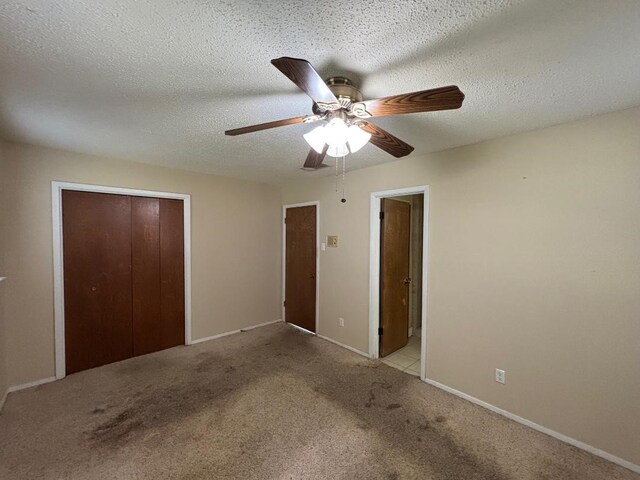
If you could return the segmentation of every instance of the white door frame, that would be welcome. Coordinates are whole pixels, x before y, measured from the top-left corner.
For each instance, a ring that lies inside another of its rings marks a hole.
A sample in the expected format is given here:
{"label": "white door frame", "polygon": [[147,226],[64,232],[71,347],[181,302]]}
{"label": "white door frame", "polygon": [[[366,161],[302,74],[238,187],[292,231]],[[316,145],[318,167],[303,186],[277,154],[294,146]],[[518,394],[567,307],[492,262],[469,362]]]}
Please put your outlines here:
{"label": "white door frame", "polygon": [[426,376],[427,314],[428,272],[429,192],[429,185],[374,192],[371,193],[370,212],[370,276],[369,299],[369,352],[371,358],[379,358],[379,342],[378,329],[380,320],[379,316],[380,262],[380,213],[381,199],[407,195],[424,194],[423,225],[422,285],[422,313],[421,324],[422,328],[420,377],[423,381]]}
{"label": "white door frame", "polygon": [[187,194],[172,193],[106,186],[64,182],[52,181],[52,209],[53,243],[54,295],[55,343],[55,375],[57,379],[65,378],[66,372],[65,347],[65,329],[63,249],[62,208],[62,190],[68,190],[125,195],[143,197],[178,199],[183,201],[184,223],[184,264],[185,286],[185,344],[189,346],[192,342],[191,335],[191,223],[190,206],[191,196]]}
{"label": "white door frame", "polygon": [[309,201],[300,203],[283,205],[282,210],[282,300],[281,306],[282,312],[282,319],[286,323],[286,310],[284,306],[286,291],[286,226],[285,221],[287,209],[292,208],[308,206],[316,206],[316,290],[315,333],[292,324],[290,324],[310,333],[318,334],[319,328],[319,291],[320,269],[319,257],[320,253],[320,201]]}

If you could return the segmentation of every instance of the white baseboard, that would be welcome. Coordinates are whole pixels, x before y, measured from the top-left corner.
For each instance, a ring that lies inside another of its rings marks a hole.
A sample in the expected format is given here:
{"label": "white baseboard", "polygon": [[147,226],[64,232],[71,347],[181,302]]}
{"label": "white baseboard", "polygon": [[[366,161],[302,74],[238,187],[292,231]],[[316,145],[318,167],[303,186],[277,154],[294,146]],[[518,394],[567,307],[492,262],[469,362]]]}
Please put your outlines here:
{"label": "white baseboard", "polygon": [[423,380],[429,384],[466,400],[489,410],[512,420],[578,448],[635,472],[640,474],[640,466],[602,450],[533,422],[529,420],[495,406],[433,380],[426,378]]}
{"label": "white baseboard", "polygon": [[369,354],[337,341],[333,339],[323,335],[318,334],[304,328],[298,326],[292,323],[288,323],[286,324],[304,332],[310,334],[346,349],[363,356],[370,358]]}
{"label": "white baseboard", "polygon": [[11,393],[30,388],[55,381],[56,377],[54,376],[18,385],[10,386],[4,393],[0,401],[0,412],[3,408],[9,393]]}
{"label": "white baseboard", "polygon": [[304,333],[315,336],[317,335],[316,333],[310,330],[304,328],[292,323],[286,322],[285,322],[288,326],[292,327]]}
{"label": "white baseboard", "polygon": [[30,388],[55,381],[57,377],[53,376],[18,385],[10,386],[8,389],[8,393],[10,393]]}
{"label": "white baseboard", "polygon": [[267,322],[238,329],[236,330],[230,331],[215,335],[194,340],[192,340],[191,345],[192,345],[224,337],[230,335],[242,332],[269,325],[277,323],[283,321],[280,319],[275,320]]}
{"label": "white baseboard", "polygon": [[2,397],[0,400],[0,412],[1,412],[3,408],[6,401],[7,397],[9,393],[9,390],[7,389],[2,396]]}
{"label": "white baseboard", "polygon": [[342,343],[328,337],[321,335],[318,334],[317,337],[335,344],[339,346],[349,350],[360,355],[370,358],[369,354]]}

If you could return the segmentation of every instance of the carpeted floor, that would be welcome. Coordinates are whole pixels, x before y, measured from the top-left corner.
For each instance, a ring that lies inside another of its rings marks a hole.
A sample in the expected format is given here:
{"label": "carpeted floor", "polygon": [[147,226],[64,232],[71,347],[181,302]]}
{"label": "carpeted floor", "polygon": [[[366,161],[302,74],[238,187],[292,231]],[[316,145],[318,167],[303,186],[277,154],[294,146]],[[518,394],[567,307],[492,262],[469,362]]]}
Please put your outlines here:
{"label": "carpeted floor", "polygon": [[10,395],[0,418],[0,478],[5,479],[336,479],[488,479],[639,480],[640,476],[425,384],[417,378],[282,324],[277,324],[189,347],[180,347],[69,376],[63,380]]}

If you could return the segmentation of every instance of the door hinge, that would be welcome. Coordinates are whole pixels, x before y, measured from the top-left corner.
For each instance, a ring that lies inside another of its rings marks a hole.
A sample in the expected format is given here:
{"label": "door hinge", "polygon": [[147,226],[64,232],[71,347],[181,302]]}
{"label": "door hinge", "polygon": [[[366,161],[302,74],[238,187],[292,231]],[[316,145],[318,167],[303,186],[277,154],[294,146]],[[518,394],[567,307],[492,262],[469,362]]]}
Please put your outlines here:
{"label": "door hinge", "polygon": [[287,223],[287,219],[285,216],[284,221],[285,225]]}
{"label": "door hinge", "polygon": [[384,213],[382,210],[379,215],[380,220],[384,220]]}
{"label": "door hinge", "polygon": [[383,335],[383,329],[384,328],[380,327],[378,329],[378,335],[381,336]]}
{"label": "door hinge", "polygon": [[286,301],[287,300],[283,301],[283,306],[286,307]]}

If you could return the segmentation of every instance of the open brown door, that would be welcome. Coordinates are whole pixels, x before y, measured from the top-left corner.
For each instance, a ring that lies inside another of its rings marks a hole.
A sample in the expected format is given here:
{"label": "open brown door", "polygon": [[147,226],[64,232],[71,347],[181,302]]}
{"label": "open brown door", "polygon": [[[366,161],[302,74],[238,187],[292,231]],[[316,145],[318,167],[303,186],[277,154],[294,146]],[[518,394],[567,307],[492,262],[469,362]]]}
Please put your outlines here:
{"label": "open brown door", "polygon": [[316,332],[316,232],[316,205],[308,206],[287,208],[285,222],[286,239],[285,252],[285,321],[303,328],[312,332]]}
{"label": "open brown door", "polygon": [[410,270],[410,237],[411,207],[409,203],[391,199],[381,199],[380,277],[380,356],[384,357],[405,346],[408,341],[408,337]]}

